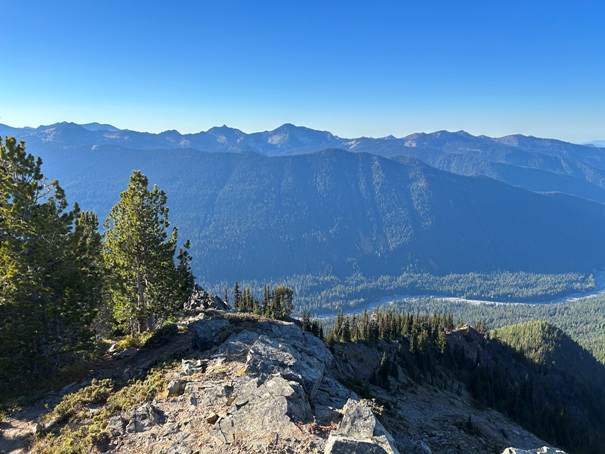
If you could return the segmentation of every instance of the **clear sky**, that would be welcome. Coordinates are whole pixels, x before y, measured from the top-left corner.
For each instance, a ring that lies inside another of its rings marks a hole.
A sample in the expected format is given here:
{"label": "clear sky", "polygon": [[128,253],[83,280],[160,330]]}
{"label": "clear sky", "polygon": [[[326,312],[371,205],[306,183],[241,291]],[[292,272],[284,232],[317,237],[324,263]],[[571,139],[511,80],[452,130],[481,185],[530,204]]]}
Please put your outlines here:
{"label": "clear sky", "polygon": [[35,126],[63,121],[111,123],[117,127],[154,132],[172,129],[194,133],[224,124],[249,132],[271,130],[286,122],[332,132],[342,137],[401,135],[445,129],[495,136],[517,133],[581,142],[605,138],[605,0],[465,0],[331,1],[173,0],[169,1],[91,0],[0,0],[1,21],[0,122],[12,126]]}

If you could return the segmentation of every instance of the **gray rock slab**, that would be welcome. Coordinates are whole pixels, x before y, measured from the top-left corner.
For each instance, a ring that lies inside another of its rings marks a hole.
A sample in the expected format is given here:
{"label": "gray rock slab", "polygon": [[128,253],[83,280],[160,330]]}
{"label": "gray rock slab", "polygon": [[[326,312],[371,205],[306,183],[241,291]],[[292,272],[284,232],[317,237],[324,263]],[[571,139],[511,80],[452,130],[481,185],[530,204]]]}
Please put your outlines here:
{"label": "gray rock slab", "polygon": [[201,350],[207,350],[219,344],[224,338],[230,325],[228,321],[224,319],[200,319],[189,324],[189,330],[191,337],[192,347]]}
{"label": "gray rock slab", "polygon": [[[376,418],[369,406],[350,398],[343,409],[343,418],[336,430],[330,434],[323,454],[347,453],[346,449],[351,449],[347,452],[379,453],[399,454],[396,444],[393,438]],[[354,446],[356,442],[361,443],[356,447]]]}

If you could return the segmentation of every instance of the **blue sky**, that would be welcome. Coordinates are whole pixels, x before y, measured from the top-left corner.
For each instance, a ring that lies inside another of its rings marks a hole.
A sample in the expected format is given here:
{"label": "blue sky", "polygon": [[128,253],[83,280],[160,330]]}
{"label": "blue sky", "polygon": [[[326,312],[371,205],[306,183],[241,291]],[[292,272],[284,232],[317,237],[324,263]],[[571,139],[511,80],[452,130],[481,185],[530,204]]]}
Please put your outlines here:
{"label": "blue sky", "polygon": [[287,122],[332,132],[343,137],[402,135],[446,129],[495,136],[517,133],[581,142],[605,138],[605,1],[497,1],[493,0],[425,1],[235,1],[53,1],[1,0],[3,15],[0,49],[3,67],[0,73],[0,122],[13,126],[35,126],[62,121],[110,123],[121,128],[158,132],[169,129],[195,133],[223,123],[247,132],[269,130]]}

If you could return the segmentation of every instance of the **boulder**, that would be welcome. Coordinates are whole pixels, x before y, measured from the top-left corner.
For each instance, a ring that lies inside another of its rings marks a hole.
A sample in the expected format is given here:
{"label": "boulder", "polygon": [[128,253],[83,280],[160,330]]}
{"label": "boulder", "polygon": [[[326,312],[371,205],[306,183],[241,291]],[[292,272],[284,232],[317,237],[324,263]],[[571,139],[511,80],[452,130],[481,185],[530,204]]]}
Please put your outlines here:
{"label": "boulder", "polygon": [[336,454],[348,452],[363,453],[378,453],[399,454],[395,441],[382,425],[376,418],[368,406],[360,402],[350,398],[343,409],[343,418],[336,430],[331,433],[325,447],[324,454]]}
{"label": "boulder", "polygon": [[204,366],[203,362],[200,360],[187,360],[183,359],[182,362],[182,374],[187,376],[192,375],[199,372],[203,372]]}
{"label": "boulder", "polygon": [[125,420],[120,416],[116,416],[109,418],[108,423],[106,429],[112,436],[116,437],[124,433],[126,424]]}
{"label": "boulder", "polygon": [[255,379],[249,379],[241,384],[236,390],[226,415],[216,422],[213,427],[213,431],[216,438],[225,444],[241,439],[245,439],[250,443],[255,443],[262,447],[276,437],[294,439],[303,435],[298,425],[310,422],[312,417],[311,409],[302,386],[298,383],[287,380],[279,375],[270,377],[262,383]]}
{"label": "boulder", "polygon": [[189,299],[184,306],[184,310],[187,312],[191,312],[195,313],[210,309],[225,311],[229,311],[232,309],[217,296],[210,295],[210,294],[197,284],[196,283],[194,289]]}
{"label": "boulder", "polygon": [[189,324],[189,331],[191,335],[191,341],[193,349],[206,350],[211,348],[222,342],[228,334],[228,328],[230,327],[230,323],[224,319],[200,319]]}
{"label": "boulder", "polygon": [[316,395],[326,369],[326,364],[322,356],[318,356],[314,351],[298,349],[289,341],[281,340],[262,334],[254,343],[249,351],[246,363],[246,372],[263,376],[279,373],[285,378],[299,383],[303,386],[310,399],[314,399]]}
{"label": "boulder", "polygon": [[168,383],[167,387],[168,397],[173,397],[182,395],[185,391],[186,383],[184,380],[177,379],[173,379]]}
{"label": "boulder", "polygon": [[129,422],[126,426],[126,432],[144,432],[156,425],[163,424],[165,419],[163,413],[151,403],[146,403],[133,411]]}

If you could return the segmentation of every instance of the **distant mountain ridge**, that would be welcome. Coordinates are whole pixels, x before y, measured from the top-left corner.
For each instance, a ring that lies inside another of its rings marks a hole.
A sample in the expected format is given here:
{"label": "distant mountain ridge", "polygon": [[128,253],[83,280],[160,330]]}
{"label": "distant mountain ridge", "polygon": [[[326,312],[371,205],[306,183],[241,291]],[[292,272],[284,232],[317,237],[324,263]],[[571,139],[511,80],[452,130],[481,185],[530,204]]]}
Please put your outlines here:
{"label": "distant mountain ridge", "polygon": [[[72,141],[74,146],[80,142],[123,146],[127,148],[144,149],[193,148],[208,152],[247,152],[252,151],[267,155],[308,153],[336,147],[351,151],[363,144],[365,149],[372,143],[378,148],[385,143],[390,149],[375,154],[397,153],[397,149],[413,148],[452,149],[452,145],[460,151],[480,151],[471,147],[494,143],[521,149],[535,151],[539,148],[543,152],[582,150],[605,141],[595,141],[585,145],[579,145],[553,139],[546,139],[520,135],[512,135],[496,138],[485,136],[474,136],[464,131],[451,132],[442,130],[431,133],[415,133],[399,138],[390,135],[382,138],[361,137],[355,138],[341,138],[327,131],[321,131],[286,123],[271,131],[248,133],[225,125],[196,133],[182,134],[175,130],[169,130],[159,133],[142,132],[118,128],[109,124],[102,124],[95,122],[81,125],[71,122],[62,122],[54,124],[20,128],[0,124],[0,134],[4,136],[14,133],[21,137],[33,140],[43,140],[51,136],[65,143]],[[465,143],[470,147],[460,146]]]}
{"label": "distant mountain ridge", "polygon": [[183,134],[173,130],[156,134],[119,129],[109,125],[91,123],[84,125],[64,122],[36,128],[14,128],[0,124],[0,136],[15,135],[32,146],[43,145],[46,150],[86,149],[105,145],[140,150],[176,150],[193,149],[205,152],[236,153],[253,152],[268,156],[307,154],[333,148],[354,152],[363,152],[391,158],[414,157],[434,167],[461,175],[473,176],[481,175],[536,192],[561,192],[605,203],[605,150],[591,145],[579,145],[552,139],[543,139],[529,136],[513,135],[497,138],[474,136],[464,131],[452,132],[415,133],[402,138],[390,136],[382,138],[341,138],[327,131],[319,131],[286,123],[274,130],[248,134],[225,125],[194,134]]}
{"label": "distant mountain ridge", "polygon": [[270,280],[295,275],[336,276],[343,278],[359,273],[367,276],[396,275],[404,271],[426,271],[439,274],[505,270],[543,272],[588,272],[605,264],[605,243],[601,240],[605,225],[605,152],[598,148],[524,136],[512,136],[496,139],[461,132],[416,133],[400,140],[394,137],[343,139],[326,132],[286,124],[275,130],[250,134],[223,125],[198,134],[181,134],[174,130],[156,134],[114,129],[111,125],[62,123],[54,125],[20,129],[0,126],[0,134],[25,139],[28,151],[43,157],[45,175],[59,179],[70,201],[76,201],[85,209],[94,209],[102,220],[126,186],[131,170],[139,169],[168,194],[172,222],[179,227],[181,238],[192,239],[195,273],[206,282],[228,282],[246,279]]}

